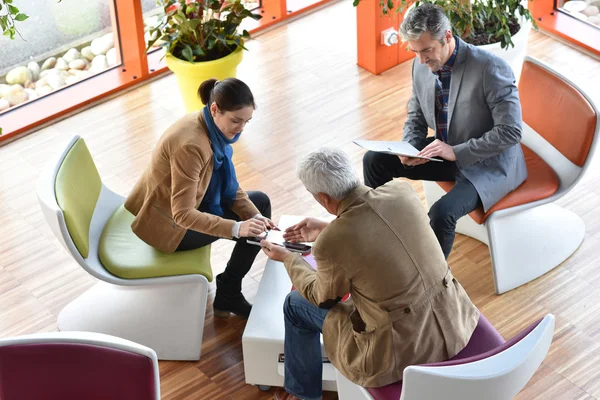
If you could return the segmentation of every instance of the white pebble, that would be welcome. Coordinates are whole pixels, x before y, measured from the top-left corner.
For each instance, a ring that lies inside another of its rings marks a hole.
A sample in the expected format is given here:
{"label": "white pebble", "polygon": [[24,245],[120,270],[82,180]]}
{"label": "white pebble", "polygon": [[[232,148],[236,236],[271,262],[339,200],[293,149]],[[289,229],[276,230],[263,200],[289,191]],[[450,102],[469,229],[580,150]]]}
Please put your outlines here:
{"label": "white pebble", "polygon": [[89,61],[92,61],[95,56],[95,55],[92,51],[90,46],[86,46],[88,47],[84,47],[81,51],[82,56]]}
{"label": "white pebble", "polygon": [[97,56],[101,55],[105,55],[114,45],[114,37],[112,33],[110,33],[98,38],[97,38],[92,41],[90,46],[92,52]]}
{"label": "white pebble", "polygon": [[42,65],[41,70],[42,72],[46,70],[54,68],[56,64],[57,60],[55,57],[49,57]]}
{"label": "white pebble", "polygon": [[89,78],[89,77],[93,75],[88,71],[84,70],[78,70],[75,72],[75,76],[80,78],[81,79]]}
{"label": "white pebble", "polygon": [[598,15],[600,12],[599,8],[593,5],[589,5],[586,9],[581,12],[589,17],[590,17]]}
{"label": "white pebble", "polygon": [[26,88],[26,89],[23,90],[27,93],[28,96],[28,100],[33,100],[39,97],[38,93],[35,90]]}
{"label": "white pebble", "polygon": [[93,60],[91,66],[89,70],[92,73],[98,73],[104,71],[108,66],[106,56],[102,55],[97,55]]}
{"label": "white pebble", "polygon": [[62,70],[66,70],[68,69],[68,65],[66,61],[62,58],[58,58],[56,62],[56,64],[55,69]]}
{"label": "white pebble", "polygon": [[106,55],[107,61],[108,66],[112,66],[116,65],[117,61],[117,57],[116,50],[115,48],[111,48],[107,53]]}
{"label": "white pebble", "polygon": [[10,89],[10,85],[4,84],[0,84],[0,98],[4,97],[5,93]]}
{"label": "white pebble", "polygon": [[75,48],[71,48],[71,49],[67,51],[68,52],[64,54],[62,58],[68,63],[70,63],[75,60],[79,59],[81,56],[80,52]]}
{"label": "white pebble", "polygon": [[575,12],[580,12],[586,8],[587,4],[585,1],[579,0],[573,0],[566,2],[563,4],[563,8],[568,11],[572,13]]}
{"label": "white pebble", "polygon": [[22,103],[28,100],[28,96],[27,94],[21,85],[13,85],[4,96],[4,99],[8,101],[11,106],[14,106]]}
{"label": "white pebble", "polygon": [[69,76],[65,81],[66,85],[70,85],[80,81],[82,79],[78,77],[73,75],[74,76]]}
{"label": "white pebble", "polygon": [[43,96],[53,91],[53,89],[48,85],[41,85],[38,87],[36,87],[36,91],[39,96]]}
{"label": "white pebble", "polygon": [[26,82],[32,80],[32,72],[26,67],[20,66],[13,69],[7,74],[5,79],[7,83],[13,85],[17,84],[22,85]]}
{"label": "white pebble", "polygon": [[77,60],[72,61],[69,63],[69,67],[70,69],[79,70],[85,69],[86,65],[86,63],[85,61],[81,59],[77,59]]}
{"label": "white pebble", "polygon": [[40,67],[38,63],[33,61],[27,65],[27,67],[32,73],[33,80],[35,81],[39,78],[40,72]]}
{"label": "white pebble", "polygon": [[0,99],[0,112],[5,110],[9,108],[10,108],[10,104],[7,100],[3,99]]}
{"label": "white pebble", "polygon": [[65,86],[65,77],[64,79],[62,75],[56,75],[52,74],[54,75],[49,75],[47,79],[48,83],[48,84],[52,89],[56,90],[64,86]]}
{"label": "white pebble", "polygon": [[47,85],[47,81],[46,77],[43,77],[36,81],[35,84],[36,89],[41,86]]}

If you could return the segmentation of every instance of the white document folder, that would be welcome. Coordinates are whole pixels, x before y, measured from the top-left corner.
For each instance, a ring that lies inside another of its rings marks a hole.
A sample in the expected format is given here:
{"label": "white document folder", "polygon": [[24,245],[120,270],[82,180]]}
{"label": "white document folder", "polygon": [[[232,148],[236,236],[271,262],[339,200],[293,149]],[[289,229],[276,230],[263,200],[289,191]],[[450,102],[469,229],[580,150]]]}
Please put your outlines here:
{"label": "white document folder", "polygon": [[427,159],[431,161],[442,162],[442,159],[418,156],[419,150],[407,142],[397,141],[379,141],[357,140],[353,140],[354,143],[368,150],[377,152],[410,157]]}

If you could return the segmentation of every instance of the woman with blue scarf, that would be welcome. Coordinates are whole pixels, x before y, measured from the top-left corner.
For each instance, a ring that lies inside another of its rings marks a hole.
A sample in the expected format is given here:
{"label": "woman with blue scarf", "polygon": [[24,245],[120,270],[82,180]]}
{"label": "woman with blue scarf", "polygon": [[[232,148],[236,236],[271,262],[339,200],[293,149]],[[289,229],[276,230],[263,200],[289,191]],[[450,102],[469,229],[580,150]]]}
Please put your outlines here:
{"label": "woman with blue scarf", "polygon": [[231,313],[247,318],[252,308],[241,292],[241,281],[251,267],[260,247],[248,244],[244,238],[260,235],[268,229],[277,229],[272,221],[270,201],[266,194],[259,192],[244,192],[239,185],[232,159],[232,144],[238,140],[246,124],[252,117],[255,107],[253,94],[245,83],[235,78],[230,78],[222,81],[211,79],[203,82],[199,89],[199,94],[205,106],[203,110],[186,115],[170,127],[160,139],[152,155],[151,163],[126,200],[124,207],[136,216],[131,228],[139,238],[159,250],[167,253],[196,249],[207,245],[221,238],[231,239],[237,242],[224,272],[216,276],[217,290],[213,305],[215,317],[227,317]]}

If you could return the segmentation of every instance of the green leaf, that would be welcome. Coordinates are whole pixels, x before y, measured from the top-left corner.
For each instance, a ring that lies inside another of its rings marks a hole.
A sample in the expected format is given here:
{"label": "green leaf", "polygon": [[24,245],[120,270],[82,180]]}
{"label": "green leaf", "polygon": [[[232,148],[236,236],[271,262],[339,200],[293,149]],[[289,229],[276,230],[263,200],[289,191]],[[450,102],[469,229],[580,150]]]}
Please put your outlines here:
{"label": "green leaf", "polygon": [[204,56],[206,54],[200,45],[196,45],[193,52],[195,56]]}
{"label": "green leaf", "polygon": [[194,59],[192,49],[188,46],[187,45],[183,48],[182,53],[183,57],[184,56],[186,60],[190,62],[194,62]]}
{"label": "green leaf", "polygon": [[11,14],[15,15],[19,13],[19,9],[17,7],[10,5],[8,5],[8,9]]}
{"label": "green leaf", "polygon": [[360,1],[361,0],[354,0],[353,2],[353,6],[355,7],[359,5]]}
{"label": "green leaf", "polygon": [[15,18],[16,21],[24,21],[29,18],[26,14],[20,13],[16,15]]}
{"label": "green leaf", "polygon": [[208,43],[208,50],[212,50],[215,47],[216,41],[214,38],[209,38]]}
{"label": "green leaf", "polygon": [[7,4],[12,4],[12,0],[5,0],[3,1]]}

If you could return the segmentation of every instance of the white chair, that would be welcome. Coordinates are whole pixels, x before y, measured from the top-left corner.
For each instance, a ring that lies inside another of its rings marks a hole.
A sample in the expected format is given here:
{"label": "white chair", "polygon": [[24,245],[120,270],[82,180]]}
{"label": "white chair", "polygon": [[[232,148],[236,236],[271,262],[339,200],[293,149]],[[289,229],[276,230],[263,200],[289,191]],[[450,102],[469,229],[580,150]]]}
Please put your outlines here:
{"label": "white chair", "polygon": [[364,389],[347,380],[338,370],[337,375],[338,395],[340,400],[478,400],[511,400],[520,392],[533,375],[546,356],[552,341],[555,320],[553,315],[550,314],[538,321],[509,341],[486,353],[468,358],[429,365],[407,367],[403,373],[403,381],[383,388],[373,389]]}
{"label": "white chair", "polygon": [[[585,226],[581,218],[572,212],[553,203],[570,191],[579,182],[592,160],[600,132],[600,121],[598,108],[584,91],[568,79],[541,62],[526,56],[523,66],[519,88],[523,114],[523,131],[522,140],[529,176],[525,182],[485,213],[479,209],[460,219],[457,224],[457,232],[474,238],[489,246],[496,290],[500,294],[524,284],[542,275],[560,264],[576,251],[584,239]],[[424,182],[423,187],[429,207],[454,186],[451,182]]]}
{"label": "white chair", "polygon": [[157,355],[152,349],[124,339],[107,335],[87,332],[51,332],[0,339],[0,398],[5,399],[33,400],[44,399],[79,400],[123,399],[134,400],[160,400],[160,382]]}
{"label": "white chair", "polygon": [[38,183],[38,197],[44,216],[58,240],[84,270],[101,281],[65,307],[58,316],[58,328],[63,331],[86,331],[103,333],[120,337],[148,346],[157,352],[160,360],[198,360],[200,356],[207,298],[212,272],[210,266],[210,245],[197,250],[164,254],[147,245],[134,235],[130,226],[134,217],[122,207],[124,198],[104,186],[83,139],[75,136],[58,156],[45,169]]}

